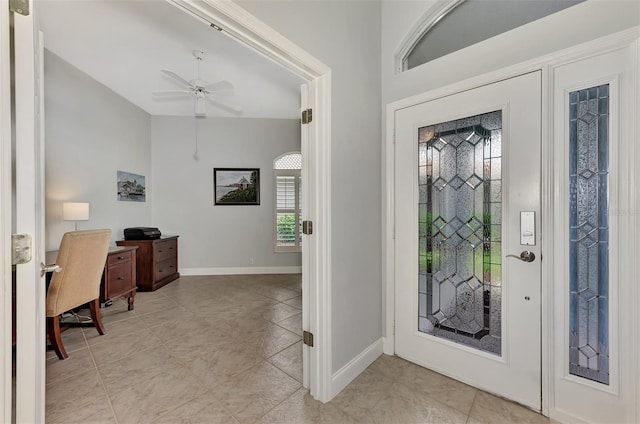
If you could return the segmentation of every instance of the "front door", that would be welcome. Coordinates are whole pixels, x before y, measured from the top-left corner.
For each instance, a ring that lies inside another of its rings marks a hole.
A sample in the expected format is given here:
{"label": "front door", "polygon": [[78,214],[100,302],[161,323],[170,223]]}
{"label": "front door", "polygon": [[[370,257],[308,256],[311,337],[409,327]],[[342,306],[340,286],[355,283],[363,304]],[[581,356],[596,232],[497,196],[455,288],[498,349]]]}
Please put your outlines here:
{"label": "front door", "polygon": [[535,72],[401,109],[395,115],[395,353],[401,357],[484,390],[503,396],[538,410],[541,406],[541,293],[540,224],[541,72]]}

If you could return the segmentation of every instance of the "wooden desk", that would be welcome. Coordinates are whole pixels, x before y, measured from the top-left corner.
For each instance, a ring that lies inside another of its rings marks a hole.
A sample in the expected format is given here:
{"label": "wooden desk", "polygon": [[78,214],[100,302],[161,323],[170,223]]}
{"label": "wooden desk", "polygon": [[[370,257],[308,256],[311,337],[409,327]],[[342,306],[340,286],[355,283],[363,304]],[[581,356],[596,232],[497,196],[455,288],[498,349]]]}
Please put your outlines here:
{"label": "wooden desk", "polygon": [[[101,283],[100,290],[100,304],[104,303],[122,296],[127,297],[128,301],[128,310],[133,310],[136,291],[136,256],[137,246],[127,246],[125,247],[115,246],[109,248]],[[46,255],[47,264],[51,264],[55,263],[58,251],[48,251]]]}

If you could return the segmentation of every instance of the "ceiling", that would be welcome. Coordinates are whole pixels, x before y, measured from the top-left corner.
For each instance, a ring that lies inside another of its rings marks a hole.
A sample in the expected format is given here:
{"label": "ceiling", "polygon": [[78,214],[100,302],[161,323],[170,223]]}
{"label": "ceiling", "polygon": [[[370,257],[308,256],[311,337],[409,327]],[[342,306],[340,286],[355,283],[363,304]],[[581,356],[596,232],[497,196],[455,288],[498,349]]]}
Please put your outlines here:
{"label": "ceiling", "polygon": [[38,15],[40,27],[44,34],[45,48],[52,52],[152,115],[194,116],[194,100],[191,96],[164,98],[152,95],[153,92],[181,90],[181,85],[160,71],[164,69],[172,71],[187,80],[197,79],[197,62],[193,55],[194,50],[204,51],[206,56],[200,67],[200,78],[210,83],[228,79],[234,86],[234,90],[216,92],[217,100],[242,107],[243,112],[239,114],[207,102],[207,116],[296,119],[300,117],[300,86],[304,81],[284,68],[184,12],[163,0],[134,1],[92,0],[43,0],[38,3]]}

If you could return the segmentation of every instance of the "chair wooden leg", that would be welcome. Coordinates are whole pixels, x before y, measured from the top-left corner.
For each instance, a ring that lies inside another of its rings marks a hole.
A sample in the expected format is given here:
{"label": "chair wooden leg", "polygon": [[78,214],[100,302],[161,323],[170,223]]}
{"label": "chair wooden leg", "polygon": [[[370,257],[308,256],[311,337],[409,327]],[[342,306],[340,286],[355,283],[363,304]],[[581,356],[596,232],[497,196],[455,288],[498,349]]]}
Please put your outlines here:
{"label": "chair wooden leg", "polygon": [[95,299],[90,302],[90,311],[91,317],[95,327],[100,335],[105,335],[105,329],[101,320],[100,310],[99,306],[99,299]]}
{"label": "chair wooden leg", "polygon": [[52,317],[47,317],[47,329],[50,343],[56,353],[58,358],[62,360],[68,358],[68,355],[63,345],[61,338],[59,316]]}

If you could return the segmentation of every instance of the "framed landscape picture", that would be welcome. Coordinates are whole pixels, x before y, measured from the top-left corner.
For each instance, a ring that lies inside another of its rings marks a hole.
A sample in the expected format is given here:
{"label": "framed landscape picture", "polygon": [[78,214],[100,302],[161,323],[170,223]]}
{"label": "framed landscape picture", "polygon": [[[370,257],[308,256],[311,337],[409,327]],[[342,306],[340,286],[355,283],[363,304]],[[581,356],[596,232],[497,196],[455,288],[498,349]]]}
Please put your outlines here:
{"label": "framed landscape picture", "polygon": [[122,201],[146,202],[146,189],[145,176],[122,171],[117,171],[117,200]]}
{"label": "framed landscape picture", "polygon": [[261,171],[257,168],[214,168],[214,205],[260,205],[260,180],[259,175]]}

